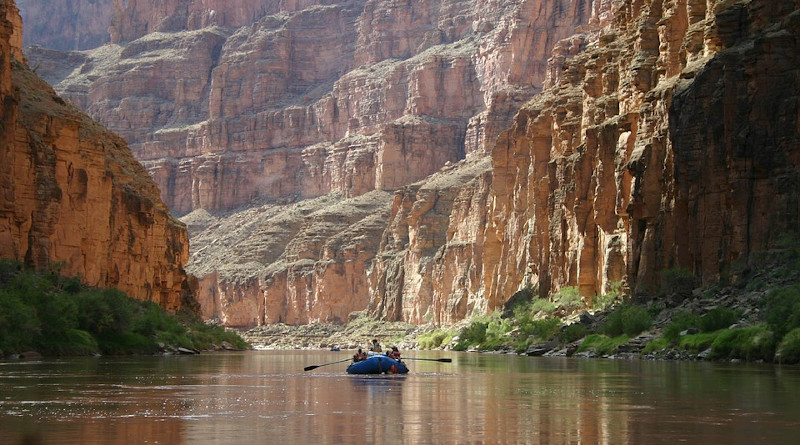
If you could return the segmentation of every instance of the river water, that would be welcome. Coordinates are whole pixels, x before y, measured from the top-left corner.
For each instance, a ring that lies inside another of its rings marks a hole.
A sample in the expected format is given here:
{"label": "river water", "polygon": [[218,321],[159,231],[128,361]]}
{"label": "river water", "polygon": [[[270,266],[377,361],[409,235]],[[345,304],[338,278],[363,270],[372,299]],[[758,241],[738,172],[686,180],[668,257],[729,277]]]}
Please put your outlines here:
{"label": "river water", "polygon": [[407,352],[408,357],[425,358],[452,357],[453,363],[407,360],[411,372],[405,376],[350,376],[343,373],[347,363],[328,365],[304,373],[304,367],[348,358],[349,352],[305,351],[249,351],[245,352],[164,357],[84,358],[0,363],[0,444],[319,444],[675,444],[800,444],[800,368],[760,365],[526,357],[462,353]]}

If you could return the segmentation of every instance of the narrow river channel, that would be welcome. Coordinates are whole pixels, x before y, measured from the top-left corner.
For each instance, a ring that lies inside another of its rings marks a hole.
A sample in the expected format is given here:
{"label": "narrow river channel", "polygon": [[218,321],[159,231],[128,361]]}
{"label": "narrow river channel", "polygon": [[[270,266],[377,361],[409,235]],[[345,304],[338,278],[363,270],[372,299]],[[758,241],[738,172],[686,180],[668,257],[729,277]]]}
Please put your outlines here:
{"label": "narrow river channel", "polygon": [[303,367],[346,359],[351,352],[303,351],[249,351],[245,352],[166,357],[83,358],[33,361],[0,361],[0,444],[284,444],[678,444],[797,444],[800,437],[800,368],[768,365],[544,358],[462,353],[406,352],[408,358],[452,357],[453,363],[407,360],[411,372],[404,376],[351,376],[344,373],[347,363],[328,365],[304,373]]}

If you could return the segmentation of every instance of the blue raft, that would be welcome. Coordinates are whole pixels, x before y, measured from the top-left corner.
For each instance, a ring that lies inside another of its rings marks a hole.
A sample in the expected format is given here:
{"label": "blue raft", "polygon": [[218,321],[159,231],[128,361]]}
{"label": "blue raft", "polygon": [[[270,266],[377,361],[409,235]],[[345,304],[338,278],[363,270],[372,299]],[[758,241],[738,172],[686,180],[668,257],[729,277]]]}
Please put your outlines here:
{"label": "blue raft", "polygon": [[409,372],[409,370],[404,363],[395,360],[385,355],[374,355],[363,361],[354,363],[348,366],[346,372],[349,374],[379,374],[383,373],[394,374],[405,374]]}

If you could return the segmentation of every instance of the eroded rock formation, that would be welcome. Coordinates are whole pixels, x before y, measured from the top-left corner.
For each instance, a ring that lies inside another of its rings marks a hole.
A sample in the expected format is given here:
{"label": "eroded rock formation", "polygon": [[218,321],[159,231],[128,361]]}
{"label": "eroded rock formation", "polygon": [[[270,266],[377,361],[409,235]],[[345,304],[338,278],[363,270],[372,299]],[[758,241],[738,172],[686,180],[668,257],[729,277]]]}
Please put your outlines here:
{"label": "eroded rock formation", "polygon": [[55,92],[26,66],[21,57],[21,21],[13,0],[1,0],[0,5],[0,196],[0,255],[40,268],[59,263],[63,264],[62,273],[78,276],[89,285],[119,288],[135,298],[154,301],[171,310],[180,309],[188,300],[187,277],[182,267],[188,260],[188,239],[185,226],[173,218],[159,197],[159,191],[144,169],[134,158],[122,139],[106,130],[57,96]]}
{"label": "eroded rock formation", "polygon": [[[799,223],[798,196],[798,1],[668,0],[522,0],[234,2],[175,0],[158,9],[148,1],[127,2],[112,22],[112,45],[64,56],[39,49],[28,54],[71,100],[124,135],[159,184],[169,205],[184,214],[194,233],[191,269],[200,276],[203,311],[232,325],[341,320],[361,308],[386,319],[447,324],[498,307],[519,289],[532,286],[544,297],[565,286],[577,286],[587,301],[619,281],[641,299],[658,294],[661,271],[680,267],[691,271],[698,285],[725,278],[754,251],[768,249]],[[223,217],[220,211],[248,207]]]}
{"label": "eroded rock formation", "polygon": [[[370,204],[372,217],[387,222],[392,200],[387,193],[424,178],[485,148],[508,123],[515,110],[542,87],[552,46],[592,17],[592,4],[562,0],[522,0],[511,2],[467,0],[412,2],[350,0],[335,2],[205,2],[184,0],[168,2],[132,1],[118,7],[111,25],[111,44],[88,52],[72,52],[60,58],[52,51],[35,48],[28,55],[65,96],[126,138],[161,188],[166,202],[180,214],[203,208],[215,213],[265,200],[284,205],[325,196],[345,205],[366,195],[385,197]],[[346,319],[349,312],[365,308],[371,294],[367,275],[381,238],[370,235],[356,257],[328,257],[320,243],[276,242],[273,253],[256,260],[262,267],[221,265],[216,272],[200,266],[201,289],[211,313],[233,324]],[[292,273],[296,257],[327,271],[309,282],[308,274]],[[353,216],[332,210],[326,218],[348,222]],[[208,252],[202,235],[192,242],[197,252]],[[339,304],[323,304],[324,295],[336,295]],[[213,261],[202,253],[192,267]],[[290,231],[298,233],[317,226],[311,224]]]}
{"label": "eroded rock formation", "polygon": [[[543,297],[564,286],[577,286],[588,302],[615,281],[627,285],[638,299],[658,295],[661,271],[682,268],[689,271],[699,285],[727,279],[752,260],[750,254],[779,246],[781,237],[795,236],[800,216],[797,187],[800,170],[800,134],[798,130],[798,31],[800,7],[797,1],[776,3],[691,0],[608,2],[607,25],[564,41],[555,52],[549,88],[521,110],[510,129],[501,135],[492,151],[491,183],[483,231],[461,230],[454,225],[465,219],[461,213],[451,212],[447,232],[424,222],[439,213],[433,208],[417,216],[414,210],[434,201],[427,192],[394,210],[387,236],[402,243],[386,243],[378,270],[393,270],[371,300],[383,316],[421,322],[425,313],[444,322],[465,312],[445,308],[496,308],[518,289],[532,284]],[[480,245],[482,257],[463,255],[454,262],[447,254],[464,250],[464,238],[475,253]],[[418,255],[413,235],[426,240],[436,240],[425,255]],[[472,268],[480,269],[481,285],[473,286]],[[441,291],[442,282],[461,284]],[[440,270],[461,270],[444,276]]]}

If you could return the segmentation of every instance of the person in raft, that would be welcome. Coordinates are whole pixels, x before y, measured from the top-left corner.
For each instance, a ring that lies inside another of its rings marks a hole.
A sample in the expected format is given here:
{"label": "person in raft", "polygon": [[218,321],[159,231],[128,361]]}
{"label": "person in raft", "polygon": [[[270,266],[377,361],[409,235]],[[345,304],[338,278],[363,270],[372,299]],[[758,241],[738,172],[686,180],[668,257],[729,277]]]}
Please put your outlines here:
{"label": "person in raft", "polygon": [[392,346],[391,351],[389,351],[385,354],[389,357],[397,361],[400,361],[401,354],[400,353],[397,347],[398,346]]}
{"label": "person in raft", "polygon": [[369,349],[371,352],[378,353],[382,352],[382,349],[377,339],[373,339],[372,342],[372,344]]}
{"label": "person in raft", "polygon": [[366,360],[367,356],[367,354],[361,350],[363,349],[359,347],[357,353],[353,355],[353,361],[354,363]]}

